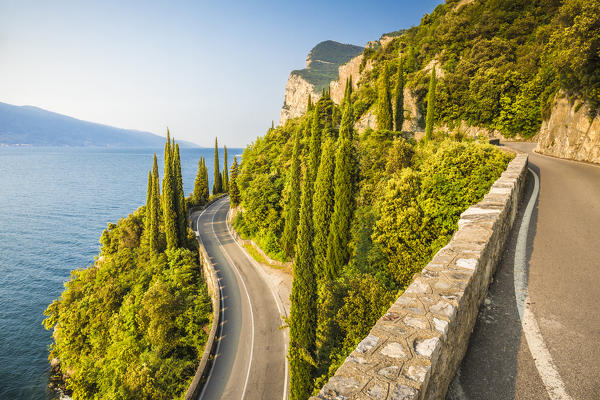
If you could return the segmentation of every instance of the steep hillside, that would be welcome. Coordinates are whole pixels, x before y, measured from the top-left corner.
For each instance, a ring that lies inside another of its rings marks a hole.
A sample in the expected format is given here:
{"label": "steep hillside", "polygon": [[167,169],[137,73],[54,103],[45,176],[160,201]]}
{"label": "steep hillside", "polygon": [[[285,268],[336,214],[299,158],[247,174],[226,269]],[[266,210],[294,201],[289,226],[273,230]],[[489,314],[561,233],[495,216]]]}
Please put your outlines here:
{"label": "steep hillside", "polygon": [[[16,106],[0,102],[0,145],[64,146],[135,147],[162,147],[164,138],[150,133],[132,130],[122,129],[100,124],[84,121],[31,106]],[[194,146],[190,143],[183,143],[183,145]]]}
{"label": "steep hillside", "polygon": [[280,124],[284,124],[288,119],[298,117],[306,112],[306,107],[309,95],[312,95],[314,102],[320,98],[322,89],[328,87],[330,82],[338,77],[338,67],[362,52],[364,48],[359,46],[348,44],[343,44],[329,40],[317,44],[309,53],[306,59],[306,68],[292,71],[288,80],[286,87],[284,102],[281,113]]}
{"label": "steep hillside", "polygon": [[[365,51],[338,69],[338,77],[330,84],[332,101],[339,103],[342,99],[346,79],[351,76],[354,89],[354,118],[358,131],[377,127],[378,80],[385,69],[389,74],[389,89],[395,87],[399,65],[403,64],[405,82],[403,130],[417,131],[423,129],[430,70],[435,66],[438,79],[435,113],[436,126],[441,131],[461,131],[466,134],[482,133],[510,138],[531,138],[538,134],[542,126],[557,125],[564,111],[560,98],[567,96],[571,104],[578,103],[577,112],[582,106],[590,123],[582,128],[582,120],[566,119],[561,129],[560,140],[541,141],[540,151],[597,162],[600,149],[594,140],[585,140],[589,148],[582,153],[578,148],[580,132],[585,131],[587,136],[593,138],[599,136],[597,124],[592,123],[600,108],[600,0],[448,0],[429,14],[424,16],[419,25],[406,30],[384,35],[379,41],[368,43]],[[297,107],[288,101],[288,108],[304,111],[306,101],[304,97]]]}

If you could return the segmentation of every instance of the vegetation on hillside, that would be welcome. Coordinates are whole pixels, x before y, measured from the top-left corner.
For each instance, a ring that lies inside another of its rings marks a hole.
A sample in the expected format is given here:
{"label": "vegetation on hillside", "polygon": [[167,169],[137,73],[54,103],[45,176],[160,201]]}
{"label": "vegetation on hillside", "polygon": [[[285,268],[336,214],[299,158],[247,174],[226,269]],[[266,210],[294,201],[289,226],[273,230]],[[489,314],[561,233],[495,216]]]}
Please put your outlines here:
{"label": "vegetation on hillside", "polygon": [[[178,146],[168,139],[165,148],[165,167],[161,194],[156,156],[149,176],[146,204],[116,224],[109,224],[100,239],[102,245],[98,260],[89,267],[73,271],[63,293],[45,311],[44,327],[54,330],[50,358],[58,358],[66,387],[72,394],[72,399],[149,399],[182,398],[194,374],[204,349],[211,316],[211,303],[199,263],[197,245],[193,232],[187,226],[187,212],[184,199]],[[207,195],[207,187],[203,194],[199,191],[196,198]],[[200,180],[207,180],[204,172]]]}
{"label": "vegetation on hillside", "polygon": [[416,95],[421,114],[425,115],[427,104],[426,95],[432,67],[437,64],[439,80],[435,102],[436,123],[452,127],[462,121],[470,125],[497,129],[505,136],[531,137],[538,132],[543,118],[549,115],[551,103],[558,90],[563,89],[571,96],[579,97],[590,105],[592,116],[600,109],[600,0],[477,0],[458,7],[459,0],[449,0],[421,19],[420,25],[409,29],[383,47],[365,49],[363,67],[373,62],[373,69],[365,72],[354,98],[356,119],[373,107],[377,107],[377,79],[388,70],[394,82],[402,58],[407,77],[406,84]]}
{"label": "vegetation on hillside", "polygon": [[[290,341],[291,399],[305,399],[322,385],[412,279],[438,249],[445,245],[456,228],[460,213],[470,205],[480,200],[505,168],[511,157],[488,144],[449,138],[416,142],[399,132],[388,130],[368,130],[359,135],[353,130],[353,110],[351,86],[347,85],[345,98],[340,107],[333,104],[327,93],[302,117],[290,120],[283,126],[272,129],[245,149],[238,179],[242,212],[237,215],[233,225],[243,236],[252,237],[271,257],[294,261],[290,320]],[[385,124],[393,125],[390,113]]]}

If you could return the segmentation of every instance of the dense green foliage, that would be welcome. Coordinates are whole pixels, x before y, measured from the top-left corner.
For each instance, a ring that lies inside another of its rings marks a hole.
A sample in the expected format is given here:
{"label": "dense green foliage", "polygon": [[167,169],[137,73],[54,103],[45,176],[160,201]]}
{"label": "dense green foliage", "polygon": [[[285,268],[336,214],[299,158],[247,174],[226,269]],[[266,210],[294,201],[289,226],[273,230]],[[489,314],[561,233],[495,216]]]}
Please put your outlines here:
{"label": "dense green foliage", "polygon": [[[288,323],[294,331],[290,354],[290,374],[295,398],[306,398],[310,382],[315,390],[324,383],[403,289],[438,249],[445,245],[455,228],[461,211],[480,199],[505,168],[510,157],[491,145],[448,140],[417,143],[392,130],[365,131],[359,136],[353,134],[351,101],[343,101],[344,110],[339,128],[325,124],[340,108],[322,97],[310,112],[268,132],[244,150],[239,180],[242,211],[233,224],[241,234],[253,238],[270,256],[284,260],[282,246],[287,224],[297,226],[292,301],[293,312]],[[320,158],[314,183],[309,180],[314,162],[312,144],[316,142],[313,127],[316,120],[322,128]],[[299,214],[288,214],[293,176]],[[305,196],[312,191],[312,228],[308,222],[309,206]],[[304,178],[300,177],[302,164],[305,168]],[[315,281],[316,291],[310,289]]]}
{"label": "dense green foliage", "polygon": [[373,62],[373,69],[365,72],[355,96],[355,120],[377,104],[377,80],[386,68],[396,72],[402,57],[407,78],[406,85],[415,95],[420,111],[424,115],[429,76],[427,66],[438,64],[439,79],[435,102],[435,122],[452,127],[462,121],[470,125],[497,129],[505,136],[530,137],[538,132],[543,118],[548,117],[551,103],[558,90],[563,89],[571,96],[578,97],[590,105],[592,115],[596,114],[600,105],[600,0],[497,0],[477,1],[457,7],[458,0],[449,0],[421,19],[420,25],[409,29],[383,47],[365,49],[363,66]]}
{"label": "dense green foliage", "polygon": [[[174,247],[168,247],[165,209],[161,206],[158,169],[155,156],[150,180],[146,206],[140,208],[116,224],[109,224],[100,239],[102,245],[99,257],[90,267],[73,271],[63,293],[46,309],[44,325],[47,329],[54,329],[50,358],[59,358],[67,389],[71,391],[73,399],[153,399],[182,398],[193,376],[207,340],[207,329],[211,316],[211,303],[199,264],[196,241],[192,232],[186,227],[185,237]],[[169,144],[165,152],[174,163],[166,162],[165,170],[177,178],[179,154],[177,146]],[[173,222],[183,210],[163,194],[163,206],[165,198],[177,211]],[[168,180],[163,182],[163,187],[174,187]]]}

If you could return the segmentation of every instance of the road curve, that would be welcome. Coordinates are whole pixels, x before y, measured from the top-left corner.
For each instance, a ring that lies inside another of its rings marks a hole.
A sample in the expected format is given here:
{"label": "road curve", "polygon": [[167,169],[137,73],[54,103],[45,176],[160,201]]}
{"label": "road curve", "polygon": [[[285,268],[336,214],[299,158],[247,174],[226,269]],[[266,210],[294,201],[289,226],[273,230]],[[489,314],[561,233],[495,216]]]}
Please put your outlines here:
{"label": "road curve", "polygon": [[194,229],[199,235],[209,257],[214,263],[221,290],[221,325],[217,333],[217,353],[212,367],[198,400],[236,399],[268,399],[285,400],[287,396],[287,366],[285,340],[280,311],[272,292],[253,264],[234,240],[227,227],[226,220],[230,200],[226,197],[217,201],[201,212],[193,213],[191,217]]}
{"label": "road curve", "polygon": [[[460,400],[491,399],[548,399],[553,400],[600,399],[600,236],[600,166],[552,158],[534,153],[535,144],[510,143],[506,145],[530,154],[530,177],[526,194],[510,238],[484,304],[480,309],[475,328],[458,374],[449,391],[448,398]],[[527,234],[519,241],[521,221],[528,221],[526,206],[530,201],[533,206]]]}

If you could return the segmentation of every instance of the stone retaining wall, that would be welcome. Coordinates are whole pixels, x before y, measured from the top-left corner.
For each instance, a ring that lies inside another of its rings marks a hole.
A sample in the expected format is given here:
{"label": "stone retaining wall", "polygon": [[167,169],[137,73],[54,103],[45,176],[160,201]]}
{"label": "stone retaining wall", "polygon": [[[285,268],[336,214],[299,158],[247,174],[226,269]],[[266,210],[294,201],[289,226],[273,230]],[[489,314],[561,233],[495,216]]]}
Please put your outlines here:
{"label": "stone retaining wall", "polygon": [[352,399],[386,399],[391,400],[444,399],[449,385],[467,349],[470,336],[474,326],[480,305],[485,298],[489,284],[502,255],[504,247],[516,216],[519,203],[524,192],[527,173],[527,154],[517,154],[483,200],[462,213],[456,231],[448,245],[439,251],[382,318],[379,319],[366,338],[362,341],[325,385],[317,396],[310,400],[325,399],[347,400]]}
{"label": "stone retaining wall", "polygon": [[[199,395],[212,364],[212,359],[215,352],[217,343],[216,338],[217,329],[220,323],[220,306],[221,302],[219,282],[212,262],[208,256],[200,237],[198,237],[198,242],[199,258],[202,265],[203,273],[207,284],[207,288],[212,300],[213,315],[211,329],[205,347],[203,354],[193,379],[185,394],[184,400],[197,399]],[[225,194],[214,198],[205,205],[200,207],[190,207],[188,219],[193,227],[193,221],[191,221],[191,215],[206,208],[216,201],[225,196]]]}

